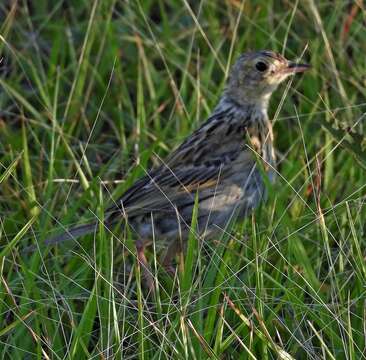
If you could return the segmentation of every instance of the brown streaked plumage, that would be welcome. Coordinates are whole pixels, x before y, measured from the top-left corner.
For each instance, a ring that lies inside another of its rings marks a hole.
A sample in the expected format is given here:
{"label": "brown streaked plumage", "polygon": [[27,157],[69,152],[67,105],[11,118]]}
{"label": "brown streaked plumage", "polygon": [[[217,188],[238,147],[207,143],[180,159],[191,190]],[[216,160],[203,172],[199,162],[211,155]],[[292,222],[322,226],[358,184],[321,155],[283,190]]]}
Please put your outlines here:
{"label": "brown streaked plumage", "polygon": [[[114,206],[107,210],[105,224],[110,227],[125,218],[136,235],[139,260],[146,265],[143,248],[152,238],[153,230],[157,240],[164,240],[168,245],[166,263],[170,262],[176,252],[179,238],[187,239],[196,195],[198,197],[198,230],[201,236],[211,237],[225,228],[230,220],[236,217],[244,217],[256,207],[264,197],[265,189],[261,173],[257,167],[255,152],[262,158],[270,180],[274,179],[275,156],[274,158],[272,127],[267,115],[268,102],[272,93],[282,81],[292,74],[305,71],[310,66],[290,62],[281,55],[271,51],[261,51],[242,54],[233,66],[225,90],[211,116],[178,147],[168,157],[158,168],[152,170],[127,190]],[[96,223],[73,228],[47,242],[54,243],[88,233],[94,232]]]}

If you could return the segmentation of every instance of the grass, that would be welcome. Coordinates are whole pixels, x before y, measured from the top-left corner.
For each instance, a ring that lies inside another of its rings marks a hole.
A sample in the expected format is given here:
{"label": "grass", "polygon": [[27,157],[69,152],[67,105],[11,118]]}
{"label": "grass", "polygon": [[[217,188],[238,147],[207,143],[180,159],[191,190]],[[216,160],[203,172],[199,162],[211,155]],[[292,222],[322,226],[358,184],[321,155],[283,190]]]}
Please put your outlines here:
{"label": "grass", "polygon": [[[101,358],[134,359],[359,359],[366,357],[365,264],[365,120],[365,9],[362,1],[208,1],[198,2],[153,0],[126,2],[113,0],[72,2],[40,0],[36,2],[6,1],[1,3],[0,59],[0,239],[0,353],[2,359],[84,359]],[[301,56],[313,65],[312,71],[281,87],[272,99],[270,113],[274,120],[279,163],[279,175],[276,184],[268,189],[270,198],[253,216],[236,224],[221,238],[202,243],[192,234],[187,253],[180,258],[177,277],[173,279],[165,275],[156,259],[160,244],[151,248],[148,255],[156,276],[156,295],[150,297],[141,285],[141,272],[136,262],[133,233],[128,230],[112,233],[100,227],[99,234],[54,247],[45,247],[42,241],[55,231],[97,217],[102,220],[103,209],[162,158],[207,117],[217,101],[230,65],[239,53],[247,49],[275,49],[293,60]],[[28,245],[36,245],[38,250],[29,254],[22,252]]]}

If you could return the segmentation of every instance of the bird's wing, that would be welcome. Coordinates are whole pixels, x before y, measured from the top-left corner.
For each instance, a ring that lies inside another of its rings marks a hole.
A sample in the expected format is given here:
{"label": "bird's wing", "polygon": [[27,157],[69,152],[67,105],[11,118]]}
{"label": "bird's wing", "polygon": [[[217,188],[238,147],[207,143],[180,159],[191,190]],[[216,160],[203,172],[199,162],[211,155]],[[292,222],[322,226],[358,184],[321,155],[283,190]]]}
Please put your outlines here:
{"label": "bird's wing", "polygon": [[213,121],[205,124],[195,132],[172,153],[162,165],[145,176],[128,189],[116,203],[116,205],[107,210],[111,219],[122,212],[129,217],[157,211],[171,211],[193,201],[198,189],[211,189],[215,193],[219,192],[218,182],[230,175],[231,165],[238,157],[243,158],[243,154],[250,162],[254,161],[251,157],[250,151],[243,148],[244,134],[237,131],[233,134],[227,133],[238,129],[231,129],[222,121],[217,122]]}
{"label": "bird's wing", "polygon": [[171,212],[176,208],[187,205],[187,203],[194,203],[195,193],[200,189],[215,188],[220,178],[220,173],[223,166],[208,166],[201,164],[177,169],[168,167],[168,165],[163,165],[154,172],[147,175],[134,184],[116,203],[115,205],[107,210],[110,220],[118,213],[126,213],[128,217],[131,217],[156,211]]}

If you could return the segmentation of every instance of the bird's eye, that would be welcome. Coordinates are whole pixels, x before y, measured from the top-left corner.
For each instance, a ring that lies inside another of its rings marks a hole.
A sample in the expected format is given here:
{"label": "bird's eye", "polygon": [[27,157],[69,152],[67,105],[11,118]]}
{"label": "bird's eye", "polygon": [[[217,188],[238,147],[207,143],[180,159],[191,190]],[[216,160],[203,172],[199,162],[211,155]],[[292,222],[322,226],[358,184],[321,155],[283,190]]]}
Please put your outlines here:
{"label": "bird's eye", "polygon": [[257,62],[255,66],[258,71],[263,72],[267,70],[268,69],[268,65],[264,62],[260,61],[258,62]]}

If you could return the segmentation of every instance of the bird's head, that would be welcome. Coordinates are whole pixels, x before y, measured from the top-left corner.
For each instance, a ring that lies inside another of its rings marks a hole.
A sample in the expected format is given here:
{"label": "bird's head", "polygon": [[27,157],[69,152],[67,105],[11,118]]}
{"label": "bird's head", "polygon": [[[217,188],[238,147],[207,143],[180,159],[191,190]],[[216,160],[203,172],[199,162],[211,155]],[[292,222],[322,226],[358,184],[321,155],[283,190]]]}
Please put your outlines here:
{"label": "bird's head", "polygon": [[242,54],[233,66],[231,70],[226,89],[226,94],[240,104],[266,105],[271,95],[278,85],[292,74],[304,72],[311,67],[306,64],[301,64],[289,61],[280,54],[270,51],[260,51],[258,52],[251,52]]}

